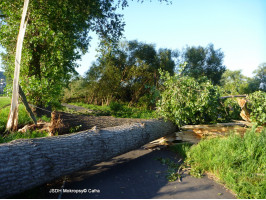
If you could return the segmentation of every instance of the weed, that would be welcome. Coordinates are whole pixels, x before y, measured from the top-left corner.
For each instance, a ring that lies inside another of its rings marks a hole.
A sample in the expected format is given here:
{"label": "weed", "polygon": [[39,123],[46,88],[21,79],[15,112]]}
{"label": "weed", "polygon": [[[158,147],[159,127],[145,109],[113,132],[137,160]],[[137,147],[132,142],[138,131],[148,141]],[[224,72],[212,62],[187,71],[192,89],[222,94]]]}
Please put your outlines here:
{"label": "weed", "polygon": [[177,163],[173,161],[168,158],[164,159],[165,158],[157,158],[159,159],[155,159],[159,161],[164,165],[167,165],[168,169],[167,172],[166,177],[169,182],[174,182],[172,181],[180,180],[181,178],[181,176],[180,169],[182,165],[179,163]]}
{"label": "weed", "polygon": [[74,127],[71,127],[69,131],[71,132],[69,133],[73,133],[78,131],[82,126],[83,125],[78,125]]}

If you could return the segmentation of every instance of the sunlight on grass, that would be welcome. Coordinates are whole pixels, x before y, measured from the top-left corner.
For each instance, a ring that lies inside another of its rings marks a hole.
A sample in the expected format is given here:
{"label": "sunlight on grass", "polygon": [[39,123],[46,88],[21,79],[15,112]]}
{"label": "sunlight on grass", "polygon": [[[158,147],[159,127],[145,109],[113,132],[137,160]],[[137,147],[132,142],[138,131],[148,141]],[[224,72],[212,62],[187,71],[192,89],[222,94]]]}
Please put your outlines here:
{"label": "sunlight on grass", "polygon": [[8,97],[0,97],[0,109],[6,106],[11,104],[11,99]]}
{"label": "sunlight on grass", "polygon": [[79,106],[96,111],[100,111],[98,113],[98,115],[101,115],[106,116],[111,115],[115,117],[122,118],[136,118],[149,119],[156,118],[157,116],[155,112],[155,111],[144,109],[132,107],[129,107],[126,105],[114,102],[109,105],[111,106],[100,106],[91,104],[87,104],[79,102],[75,103],[70,103],[68,104]]}
{"label": "sunlight on grass", "polygon": [[236,193],[238,198],[266,198],[266,156],[266,129],[264,128],[261,133],[256,133],[254,128],[251,130],[247,131],[243,137],[237,134],[232,134],[228,137],[207,139],[202,141],[197,145],[192,146],[192,147],[187,154],[186,162],[191,166],[191,174],[197,176],[206,172],[210,172],[216,175],[220,180],[223,183],[230,189]]}

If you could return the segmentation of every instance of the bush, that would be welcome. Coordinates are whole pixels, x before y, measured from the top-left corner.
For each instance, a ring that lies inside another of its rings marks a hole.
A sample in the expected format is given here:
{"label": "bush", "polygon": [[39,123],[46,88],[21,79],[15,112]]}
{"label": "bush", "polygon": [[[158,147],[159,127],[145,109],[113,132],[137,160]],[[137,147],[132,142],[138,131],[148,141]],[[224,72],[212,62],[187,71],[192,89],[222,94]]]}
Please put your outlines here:
{"label": "bush", "polygon": [[248,101],[247,106],[251,111],[251,118],[252,122],[256,123],[259,125],[265,125],[266,123],[266,92],[260,91],[256,91],[248,96],[247,99]]}
{"label": "bush", "polygon": [[221,116],[225,121],[229,121],[233,119],[236,120],[240,120],[242,119],[240,115],[241,109],[236,99],[234,98],[228,98],[221,100],[221,102],[223,106],[223,111],[225,112],[221,112]]}
{"label": "bush", "polygon": [[220,93],[218,87],[212,85],[210,81],[207,80],[203,82],[202,81],[198,81],[191,77],[178,75],[170,76],[169,73],[160,73],[163,81],[164,90],[161,95],[161,99],[157,102],[157,110],[160,115],[167,119],[169,119],[176,123],[179,127],[185,124],[213,123],[215,123],[218,119],[219,112],[221,112],[221,105],[219,101]]}
{"label": "bush", "polygon": [[216,175],[220,180],[223,183],[229,188],[236,193],[238,198],[242,198],[246,199],[251,198],[257,199],[258,198],[266,198],[266,183],[265,181],[266,167],[265,163],[266,159],[266,129],[263,129],[261,133],[256,133],[254,128],[245,133],[245,134],[242,138],[240,135],[232,134],[224,138],[215,138],[203,140],[197,145],[192,146],[187,155],[186,163],[191,166],[191,174],[197,177],[201,175],[205,172],[210,172]]}

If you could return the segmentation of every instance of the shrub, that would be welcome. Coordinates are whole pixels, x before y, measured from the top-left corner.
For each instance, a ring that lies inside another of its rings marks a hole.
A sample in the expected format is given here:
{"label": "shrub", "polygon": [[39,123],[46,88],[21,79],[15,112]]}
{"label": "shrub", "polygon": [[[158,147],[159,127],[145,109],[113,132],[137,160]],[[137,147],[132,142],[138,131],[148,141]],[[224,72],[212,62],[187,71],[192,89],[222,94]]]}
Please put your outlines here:
{"label": "shrub", "polygon": [[161,95],[161,99],[157,102],[157,110],[160,115],[167,119],[169,119],[176,123],[179,127],[185,124],[212,123],[217,121],[219,113],[221,110],[221,105],[219,102],[220,93],[218,87],[212,85],[210,81],[198,81],[191,77],[178,75],[170,76],[169,73],[161,73],[164,89]]}
{"label": "shrub", "polygon": [[265,125],[266,123],[266,92],[260,91],[256,91],[248,96],[247,99],[249,102],[248,101],[247,106],[251,111],[251,118],[252,122],[256,123],[260,125]]}

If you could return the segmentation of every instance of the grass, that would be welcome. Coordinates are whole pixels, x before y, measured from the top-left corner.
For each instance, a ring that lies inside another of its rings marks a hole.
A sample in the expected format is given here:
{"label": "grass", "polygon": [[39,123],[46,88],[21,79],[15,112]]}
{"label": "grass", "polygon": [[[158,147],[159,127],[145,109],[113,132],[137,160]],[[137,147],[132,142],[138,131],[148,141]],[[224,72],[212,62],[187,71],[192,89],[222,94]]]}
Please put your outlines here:
{"label": "grass", "polygon": [[186,159],[186,163],[191,166],[191,174],[197,177],[201,176],[205,172],[210,172],[215,175],[218,179],[236,194],[238,198],[246,198],[244,199],[253,198],[255,199],[260,198],[266,198],[266,144],[266,129],[264,128],[261,133],[256,133],[254,128],[245,133],[243,137],[237,134],[232,134],[227,137],[221,138],[206,139],[191,147],[191,149],[186,152],[187,157]]}
{"label": "grass", "polygon": [[[19,126],[22,126],[32,122],[32,121],[27,112],[26,109],[23,105],[19,105],[19,117],[18,122]],[[3,133],[5,130],[5,128],[7,121],[10,109],[10,106],[8,106],[2,109],[0,109],[0,133]]]}
{"label": "grass", "polygon": [[75,102],[77,103],[68,103],[71,105],[79,106],[84,108],[89,109],[96,111],[97,114],[95,115],[104,115],[108,116],[112,114],[111,113],[109,106],[101,106],[90,104],[88,104],[80,102]]}
{"label": "grass", "polygon": [[96,115],[109,116],[111,115],[115,117],[122,118],[135,118],[150,119],[155,118],[157,117],[154,111],[139,108],[129,107],[126,105],[115,102],[113,102],[109,105],[111,106],[100,106],[91,104],[87,104],[79,102],[77,103],[70,103],[68,104],[79,106],[96,111]]}
{"label": "grass", "polygon": [[2,136],[0,134],[0,143],[5,143],[18,139],[27,139],[41,137],[47,137],[48,135],[48,133],[44,131],[43,132],[35,131],[28,131],[25,133],[15,132]]}
{"label": "grass", "polygon": [[179,143],[172,146],[170,146],[170,150],[178,154],[184,159],[188,158],[187,157],[187,154],[190,149],[192,145],[191,143],[186,142],[184,143]]}
{"label": "grass", "polygon": [[12,100],[8,97],[0,97],[0,109],[8,105],[10,105],[11,101]]}
{"label": "grass", "polygon": [[[6,106],[10,104],[10,98],[4,97],[0,97],[0,143],[3,143],[18,139],[24,138],[26,139],[40,137],[45,137],[49,134],[45,132],[29,131],[25,133],[14,132],[12,133],[4,134],[8,117],[10,110],[10,106]],[[26,110],[25,106],[20,104],[19,107],[19,114],[18,123],[19,127],[21,127],[27,124],[33,124],[32,120]],[[51,118],[46,117],[45,115],[38,119],[41,119],[42,121],[49,122]]]}

